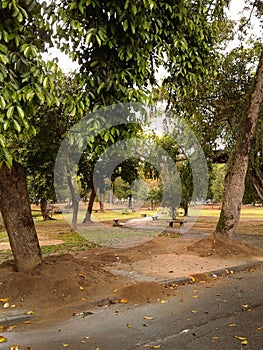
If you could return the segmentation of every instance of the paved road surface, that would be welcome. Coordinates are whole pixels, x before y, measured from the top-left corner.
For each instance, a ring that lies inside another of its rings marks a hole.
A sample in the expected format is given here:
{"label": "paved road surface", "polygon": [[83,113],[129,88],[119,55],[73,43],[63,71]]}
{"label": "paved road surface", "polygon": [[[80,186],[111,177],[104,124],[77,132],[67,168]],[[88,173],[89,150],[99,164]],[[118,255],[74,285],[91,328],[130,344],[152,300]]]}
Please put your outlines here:
{"label": "paved road surface", "polygon": [[[221,278],[211,286],[204,284],[196,284],[180,287],[177,296],[165,303],[149,304],[142,306],[130,306],[122,304],[118,304],[105,308],[94,309],[94,313],[85,317],[75,316],[66,323],[35,330],[29,324],[26,328],[19,327],[9,332],[0,334],[8,337],[8,343],[0,344],[0,349],[10,349],[11,345],[18,344],[22,350],[29,346],[32,350],[59,350],[63,349],[86,350],[141,350],[157,348],[171,350],[212,350],[263,350],[263,268],[250,272],[240,273]],[[145,315],[153,319],[144,319]]]}

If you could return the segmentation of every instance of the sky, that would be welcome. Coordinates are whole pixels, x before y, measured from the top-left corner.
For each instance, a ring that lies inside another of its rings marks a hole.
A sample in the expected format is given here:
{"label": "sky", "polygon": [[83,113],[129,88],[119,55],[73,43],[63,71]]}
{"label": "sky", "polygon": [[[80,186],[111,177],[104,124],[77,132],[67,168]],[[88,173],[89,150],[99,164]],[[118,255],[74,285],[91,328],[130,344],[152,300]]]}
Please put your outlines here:
{"label": "sky", "polygon": [[[53,49],[49,51],[49,54],[44,54],[44,59],[49,59],[58,58],[58,63],[65,73],[76,70],[78,67],[77,63],[73,63],[69,58],[69,57],[65,55],[58,50],[57,49]],[[242,12],[244,8],[245,4],[244,5],[244,0],[232,0],[230,4],[230,8],[228,12],[230,18],[234,20],[236,20],[245,15],[246,17],[250,16],[248,11]],[[253,27],[252,32],[257,36],[262,36],[263,35],[262,30],[259,25],[257,19],[254,17],[252,17],[252,21]],[[228,50],[233,48],[238,45],[236,40],[228,46]]]}

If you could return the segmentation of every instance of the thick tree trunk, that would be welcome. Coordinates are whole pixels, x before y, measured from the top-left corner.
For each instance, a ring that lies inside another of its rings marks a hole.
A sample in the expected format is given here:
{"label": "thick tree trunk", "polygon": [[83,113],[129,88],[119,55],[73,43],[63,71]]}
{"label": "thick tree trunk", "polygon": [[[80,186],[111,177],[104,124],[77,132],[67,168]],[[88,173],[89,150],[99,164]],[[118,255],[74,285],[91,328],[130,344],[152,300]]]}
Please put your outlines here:
{"label": "thick tree trunk", "polygon": [[8,235],[17,270],[20,271],[27,271],[31,270],[36,266],[41,263],[42,260],[40,247],[32,217],[30,204],[26,181],[23,167],[15,163],[10,170],[4,163],[0,169],[0,207],[3,219]]}
{"label": "thick tree trunk", "polygon": [[96,192],[94,188],[93,187],[90,195],[90,196],[88,205],[85,217],[83,221],[83,223],[90,223],[91,221],[91,217],[93,205],[96,197]]}
{"label": "thick tree trunk", "polygon": [[228,169],[225,180],[225,187],[222,208],[215,232],[215,237],[220,237],[228,240],[235,231],[239,221],[241,207],[245,186],[245,179],[248,166],[252,140],[254,136],[261,104],[263,97],[263,53],[262,51],[254,81],[253,90],[249,100],[247,110],[244,116],[239,135],[232,155],[229,161]]}

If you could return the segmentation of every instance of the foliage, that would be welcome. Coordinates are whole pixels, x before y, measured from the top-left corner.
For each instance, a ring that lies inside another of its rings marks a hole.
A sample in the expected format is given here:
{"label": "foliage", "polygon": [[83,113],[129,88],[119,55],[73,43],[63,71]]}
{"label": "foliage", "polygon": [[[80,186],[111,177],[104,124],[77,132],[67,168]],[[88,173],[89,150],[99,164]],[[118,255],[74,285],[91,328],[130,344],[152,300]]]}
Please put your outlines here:
{"label": "foliage", "polygon": [[9,1],[5,0],[1,0],[0,5],[0,15],[1,19],[0,30],[0,164],[5,161],[10,167],[12,163],[12,153],[8,143],[10,137],[14,135],[28,137],[35,135],[36,131],[32,122],[37,111],[40,105],[46,105],[51,106],[52,103],[58,103],[57,99],[53,94],[56,77],[60,74],[55,62],[44,62],[41,58],[40,54],[44,49],[46,44],[50,39],[50,32],[49,27],[45,20],[43,15],[46,9],[45,3],[40,4],[34,0],[29,1],[15,0]]}

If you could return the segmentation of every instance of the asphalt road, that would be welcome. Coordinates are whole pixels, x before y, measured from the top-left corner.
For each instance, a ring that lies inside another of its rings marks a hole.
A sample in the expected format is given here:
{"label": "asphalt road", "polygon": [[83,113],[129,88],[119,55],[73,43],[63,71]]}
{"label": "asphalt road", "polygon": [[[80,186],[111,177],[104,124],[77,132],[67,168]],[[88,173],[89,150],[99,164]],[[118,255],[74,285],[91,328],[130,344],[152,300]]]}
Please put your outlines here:
{"label": "asphalt road", "polygon": [[92,310],[95,313],[85,316],[75,316],[65,323],[37,329],[30,326],[20,326],[7,333],[0,333],[7,338],[9,342],[0,344],[0,349],[10,349],[11,345],[20,344],[20,349],[45,350],[78,349],[97,350],[127,350],[158,349],[181,350],[185,349],[204,350],[241,350],[263,350],[263,267],[251,272],[243,272],[220,278],[211,285],[205,283],[188,285],[180,287],[175,297],[157,304],[149,304],[142,306],[130,306],[126,304],[117,304]]}

